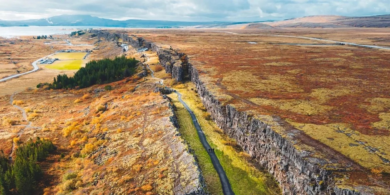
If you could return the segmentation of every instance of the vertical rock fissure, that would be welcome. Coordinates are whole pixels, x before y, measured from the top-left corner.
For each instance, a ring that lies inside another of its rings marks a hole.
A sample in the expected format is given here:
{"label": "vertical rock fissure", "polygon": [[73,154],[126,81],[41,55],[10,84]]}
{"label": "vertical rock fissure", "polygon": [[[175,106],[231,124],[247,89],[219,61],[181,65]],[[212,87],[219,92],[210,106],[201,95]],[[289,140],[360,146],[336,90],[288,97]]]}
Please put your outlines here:
{"label": "vertical rock fissure", "polygon": [[[206,86],[199,77],[199,71],[190,63],[187,55],[170,49],[162,49],[155,44],[138,37],[133,38],[126,35],[123,39],[135,48],[139,48],[146,47],[151,50],[157,52],[161,64],[165,69],[167,73],[171,73],[172,77],[178,81],[182,81],[187,78],[196,85],[196,89],[204,105],[213,118],[217,125],[230,137],[235,139],[240,147],[246,152],[260,165],[272,175],[273,175],[278,182],[284,194],[313,194],[358,195],[360,193],[353,190],[340,188],[335,185],[334,176],[331,171],[323,169],[306,159],[309,155],[304,151],[297,150],[291,142],[276,132],[265,122],[251,117],[245,112],[237,111],[232,105],[222,105],[208,90]],[[113,35],[107,34],[103,36],[107,40],[112,40]]]}

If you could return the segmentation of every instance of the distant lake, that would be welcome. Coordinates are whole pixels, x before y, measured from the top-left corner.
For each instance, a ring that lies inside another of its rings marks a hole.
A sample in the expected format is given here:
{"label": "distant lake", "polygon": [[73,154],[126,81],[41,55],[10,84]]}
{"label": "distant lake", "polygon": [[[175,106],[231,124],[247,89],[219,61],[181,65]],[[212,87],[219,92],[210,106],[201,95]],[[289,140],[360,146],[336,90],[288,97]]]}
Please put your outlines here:
{"label": "distant lake", "polygon": [[92,28],[100,28],[98,27],[89,27],[69,26],[31,26],[27,27],[0,27],[0,37],[4,37],[8,38],[22,36],[32,36],[45,35],[66,34],[70,34],[70,32],[77,30],[87,29]]}

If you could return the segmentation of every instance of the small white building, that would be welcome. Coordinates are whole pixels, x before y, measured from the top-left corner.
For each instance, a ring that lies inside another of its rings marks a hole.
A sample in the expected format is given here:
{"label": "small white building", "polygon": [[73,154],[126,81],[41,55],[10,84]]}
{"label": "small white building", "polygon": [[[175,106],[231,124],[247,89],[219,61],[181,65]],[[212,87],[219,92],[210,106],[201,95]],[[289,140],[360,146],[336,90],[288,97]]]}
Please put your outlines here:
{"label": "small white building", "polygon": [[121,44],[121,46],[125,52],[129,50],[129,46],[126,44]]}

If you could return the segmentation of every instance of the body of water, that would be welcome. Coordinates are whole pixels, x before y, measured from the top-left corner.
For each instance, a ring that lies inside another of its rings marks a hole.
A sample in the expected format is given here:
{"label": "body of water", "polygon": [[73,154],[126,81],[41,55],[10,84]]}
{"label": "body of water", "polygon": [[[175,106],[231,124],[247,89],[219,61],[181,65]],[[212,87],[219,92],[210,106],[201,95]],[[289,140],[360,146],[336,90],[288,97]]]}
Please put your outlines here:
{"label": "body of water", "polygon": [[73,31],[87,29],[94,28],[98,28],[96,27],[90,27],[60,26],[29,26],[27,27],[0,27],[0,37],[4,37],[9,38],[23,36],[31,36],[46,35],[65,34],[69,34]]}

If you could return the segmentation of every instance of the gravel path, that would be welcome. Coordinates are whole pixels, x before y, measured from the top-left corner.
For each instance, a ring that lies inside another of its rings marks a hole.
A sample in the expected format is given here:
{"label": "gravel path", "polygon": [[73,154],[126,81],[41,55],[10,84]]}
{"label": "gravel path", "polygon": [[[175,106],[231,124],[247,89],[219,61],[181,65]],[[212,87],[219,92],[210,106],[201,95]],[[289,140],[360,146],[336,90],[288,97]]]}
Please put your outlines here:
{"label": "gravel path", "polygon": [[[18,93],[14,93],[10,98],[10,104],[14,107],[21,111],[23,116],[23,120],[28,121],[28,124],[22,129],[20,131],[17,136],[20,137],[23,133],[25,129],[30,127],[31,125],[31,121],[30,123],[27,119],[27,115],[24,109],[17,105],[13,105],[14,96]],[[9,158],[12,162],[12,157],[15,151],[15,144],[12,140],[12,147],[11,151],[9,155]]]}

